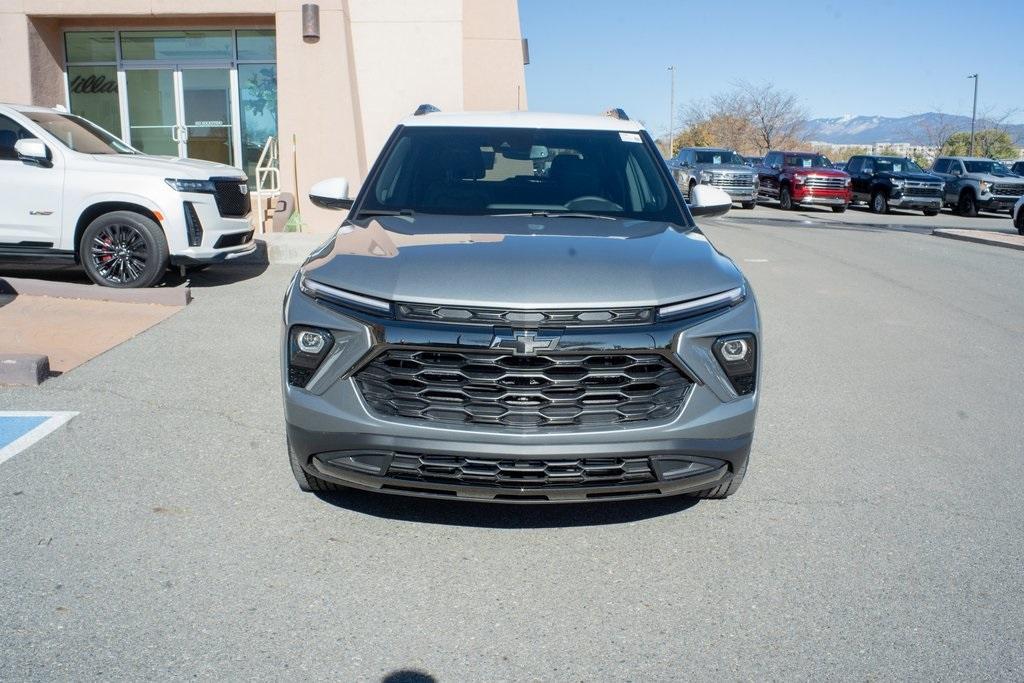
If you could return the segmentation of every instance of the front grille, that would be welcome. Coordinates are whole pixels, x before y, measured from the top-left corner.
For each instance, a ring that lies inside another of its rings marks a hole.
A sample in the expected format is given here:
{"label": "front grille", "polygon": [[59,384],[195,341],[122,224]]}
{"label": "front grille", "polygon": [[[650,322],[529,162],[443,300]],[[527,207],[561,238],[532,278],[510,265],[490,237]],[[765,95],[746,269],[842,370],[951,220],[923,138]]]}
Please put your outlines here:
{"label": "front grille", "polygon": [[994,184],[992,187],[992,194],[1002,196],[1007,196],[1018,197],[1024,194],[1024,184]]}
{"label": "front grille", "polygon": [[473,424],[528,429],[554,429],[584,426],[604,426],[667,418],[677,414],[692,384],[676,366],[657,353],[558,354],[520,356],[483,351],[441,351],[389,348],[355,374],[356,383],[367,404],[378,414],[446,423]]}
{"label": "front grille", "polygon": [[804,184],[807,188],[822,189],[843,189],[846,185],[846,179],[842,177],[815,176],[811,175],[806,177]]}
{"label": "front grille", "polygon": [[708,184],[725,189],[752,189],[754,184],[753,175],[749,173],[712,173]]}
{"label": "front grille", "polygon": [[942,188],[940,184],[924,183],[913,183],[907,182],[903,191],[905,196],[916,197],[942,197]]}
{"label": "front grille", "polygon": [[581,487],[645,483],[657,481],[648,457],[623,457],[558,460],[536,459],[524,460],[396,453],[385,476],[401,479],[448,484],[519,488]]}
{"label": "front grille", "polygon": [[244,217],[248,215],[251,209],[251,201],[249,192],[245,181],[238,179],[212,179],[215,189],[215,200],[221,217]]}
{"label": "front grille", "polygon": [[519,327],[570,326],[603,326],[648,324],[655,318],[651,307],[637,308],[568,309],[548,310],[522,310],[450,306],[427,304],[399,303],[397,307],[398,317],[404,320],[436,322],[459,324],[504,325]]}

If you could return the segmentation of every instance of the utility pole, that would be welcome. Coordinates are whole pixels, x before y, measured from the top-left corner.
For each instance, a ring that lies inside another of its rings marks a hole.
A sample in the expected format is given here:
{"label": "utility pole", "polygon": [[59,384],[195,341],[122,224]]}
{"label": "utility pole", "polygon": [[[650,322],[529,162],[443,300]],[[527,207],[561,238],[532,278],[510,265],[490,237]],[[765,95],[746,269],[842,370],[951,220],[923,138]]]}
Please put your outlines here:
{"label": "utility pole", "polygon": [[971,131],[969,155],[974,157],[975,143],[975,127],[977,102],[978,84],[978,72],[967,77],[974,80],[974,91],[972,112]]}
{"label": "utility pole", "polygon": [[674,152],[674,113],[675,109],[674,98],[674,85],[675,81],[674,74],[674,65],[666,67],[670,74],[670,107],[668,127],[669,134],[668,147],[668,158],[672,159]]}

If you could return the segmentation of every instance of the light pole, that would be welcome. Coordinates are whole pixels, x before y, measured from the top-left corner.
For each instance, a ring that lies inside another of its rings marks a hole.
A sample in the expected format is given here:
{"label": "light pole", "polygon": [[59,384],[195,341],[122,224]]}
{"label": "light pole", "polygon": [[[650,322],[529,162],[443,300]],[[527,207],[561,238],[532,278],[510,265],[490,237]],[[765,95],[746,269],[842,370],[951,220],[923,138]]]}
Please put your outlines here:
{"label": "light pole", "polygon": [[674,72],[674,66],[668,66],[667,69],[670,73],[670,107],[668,127],[669,134],[668,147],[668,158],[671,159],[674,153]]}
{"label": "light pole", "polygon": [[978,82],[978,72],[967,77],[974,80],[974,91],[972,112],[971,131],[969,155],[974,157],[975,141],[975,127],[977,102]]}

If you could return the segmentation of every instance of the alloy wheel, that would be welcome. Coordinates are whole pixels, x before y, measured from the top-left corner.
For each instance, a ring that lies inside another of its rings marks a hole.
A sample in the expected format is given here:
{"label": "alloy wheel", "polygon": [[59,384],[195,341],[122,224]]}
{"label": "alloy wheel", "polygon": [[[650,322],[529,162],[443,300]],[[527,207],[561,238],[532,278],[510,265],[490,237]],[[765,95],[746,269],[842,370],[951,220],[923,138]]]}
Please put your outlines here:
{"label": "alloy wheel", "polygon": [[103,227],[93,239],[90,251],[93,264],[101,277],[110,282],[120,284],[133,282],[141,278],[145,272],[149,256],[149,249],[143,235],[134,227],[122,224],[113,224]]}

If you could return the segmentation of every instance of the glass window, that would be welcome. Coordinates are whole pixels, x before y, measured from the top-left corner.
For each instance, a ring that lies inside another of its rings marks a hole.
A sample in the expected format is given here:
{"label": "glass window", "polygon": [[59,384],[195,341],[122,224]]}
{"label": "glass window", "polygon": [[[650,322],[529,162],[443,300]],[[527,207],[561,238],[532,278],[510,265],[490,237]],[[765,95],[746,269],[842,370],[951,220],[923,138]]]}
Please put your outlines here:
{"label": "glass window", "polygon": [[70,32],[65,34],[66,53],[67,63],[82,62],[116,62],[115,34],[109,31],[99,32],[86,32]]}
{"label": "glass window", "polygon": [[121,124],[118,93],[116,66],[67,66],[70,101],[70,108],[72,112],[89,120],[101,127],[117,135],[121,134]]}
{"label": "glass window", "polygon": [[31,111],[25,115],[70,149],[87,154],[134,154],[135,150],[107,132],[95,126],[88,121],[72,115],[53,112],[41,112]]}
{"label": "glass window", "polygon": [[21,139],[30,139],[35,137],[27,130],[19,124],[7,117],[0,115],[0,160],[16,160],[19,158],[15,148],[15,143]]}
{"label": "glass window", "polygon": [[275,45],[275,31],[271,29],[260,29],[256,30],[237,30],[237,59],[242,60],[275,60],[276,56]]}
{"label": "glass window", "polygon": [[949,168],[949,160],[945,159],[937,159],[933,166],[933,171],[939,173],[947,173]]}
{"label": "glass window", "polygon": [[238,64],[239,102],[241,121],[242,166],[249,178],[250,186],[255,187],[255,167],[268,137],[277,135],[277,81],[275,64]]}
{"label": "glass window", "polygon": [[206,31],[196,30],[194,31],[134,31],[121,33],[121,42],[122,58],[126,60],[167,60],[190,61],[222,59],[227,60],[232,58],[231,30]]}
{"label": "glass window", "polygon": [[612,131],[481,128],[414,127],[405,127],[390,154],[402,153],[395,163],[390,156],[382,161],[387,172],[378,176],[366,194],[364,210],[408,210],[439,214],[498,214],[536,212],[582,212],[618,217],[686,224],[686,219],[674,202],[652,151],[639,135]]}
{"label": "glass window", "polygon": [[863,159],[859,157],[853,157],[847,164],[846,169],[848,173],[852,174],[859,173],[863,164]]}

